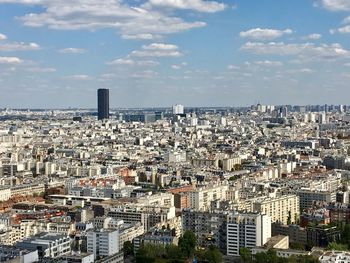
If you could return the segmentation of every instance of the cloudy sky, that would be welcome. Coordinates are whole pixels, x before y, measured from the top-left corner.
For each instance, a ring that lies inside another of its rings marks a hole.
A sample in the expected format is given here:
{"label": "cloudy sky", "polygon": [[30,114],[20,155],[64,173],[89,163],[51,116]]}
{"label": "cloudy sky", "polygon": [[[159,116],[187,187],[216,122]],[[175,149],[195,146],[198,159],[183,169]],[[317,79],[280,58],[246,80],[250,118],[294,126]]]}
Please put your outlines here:
{"label": "cloudy sky", "polygon": [[110,88],[111,107],[131,107],[168,106],[179,103],[189,106],[244,106],[259,102],[265,104],[349,104],[350,92],[350,0],[230,0],[216,1],[194,0],[0,0],[0,107],[41,108],[96,107],[96,88]]}

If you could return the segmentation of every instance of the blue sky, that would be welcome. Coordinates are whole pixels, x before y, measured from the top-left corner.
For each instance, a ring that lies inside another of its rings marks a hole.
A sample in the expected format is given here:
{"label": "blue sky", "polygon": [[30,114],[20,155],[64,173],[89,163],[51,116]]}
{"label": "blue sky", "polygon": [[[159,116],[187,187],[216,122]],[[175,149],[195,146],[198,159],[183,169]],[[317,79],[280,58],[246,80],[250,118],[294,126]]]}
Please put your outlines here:
{"label": "blue sky", "polygon": [[350,0],[253,0],[215,1],[191,0],[0,0],[0,107],[35,108],[96,107],[96,88],[110,88],[111,107],[138,107],[169,106],[179,103],[189,106],[243,106],[259,102],[265,104],[349,104],[350,88]]}

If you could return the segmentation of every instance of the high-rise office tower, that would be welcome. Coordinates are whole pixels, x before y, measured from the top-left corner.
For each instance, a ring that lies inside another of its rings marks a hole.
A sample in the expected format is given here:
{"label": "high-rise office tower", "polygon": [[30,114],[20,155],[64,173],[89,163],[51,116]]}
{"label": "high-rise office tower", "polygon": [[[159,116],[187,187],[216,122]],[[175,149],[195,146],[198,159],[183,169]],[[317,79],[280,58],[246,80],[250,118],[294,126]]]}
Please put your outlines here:
{"label": "high-rise office tower", "polygon": [[98,89],[98,120],[108,119],[109,117],[109,89]]}

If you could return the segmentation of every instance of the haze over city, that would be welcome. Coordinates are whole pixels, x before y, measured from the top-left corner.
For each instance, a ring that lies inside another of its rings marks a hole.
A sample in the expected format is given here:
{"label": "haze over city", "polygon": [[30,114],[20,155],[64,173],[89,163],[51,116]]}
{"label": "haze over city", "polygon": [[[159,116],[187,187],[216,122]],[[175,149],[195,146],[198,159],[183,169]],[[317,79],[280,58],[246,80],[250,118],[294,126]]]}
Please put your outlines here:
{"label": "haze over city", "polygon": [[348,84],[350,79],[350,2],[346,0],[296,0],[265,1],[249,0],[222,1],[182,0],[116,1],[109,0],[95,1],[68,0],[60,1],[38,0],[0,0],[0,106],[14,108],[62,108],[73,107],[96,108],[95,94],[96,88],[109,88],[111,92],[111,107],[146,107],[169,106],[179,102],[188,106],[244,106],[259,102],[267,104],[346,104],[346,98],[350,96]]}

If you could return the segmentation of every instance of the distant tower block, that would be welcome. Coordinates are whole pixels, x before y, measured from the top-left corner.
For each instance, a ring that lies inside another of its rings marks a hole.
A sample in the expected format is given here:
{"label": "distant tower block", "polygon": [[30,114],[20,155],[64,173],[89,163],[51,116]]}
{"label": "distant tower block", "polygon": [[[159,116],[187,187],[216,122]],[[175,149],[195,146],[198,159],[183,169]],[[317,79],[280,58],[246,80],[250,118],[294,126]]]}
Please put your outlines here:
{"label": "distant tower block", "polygon": [[98,89],[98,120],[108,119],[109,117],[109,89]]}
{"label": "distant tower block", "polygon": [[184,106],[182,105],[176,104],[178,105],[174,105],[172,109],[173,110],[173,114],[175,115],[180,114],[184,114]]}

